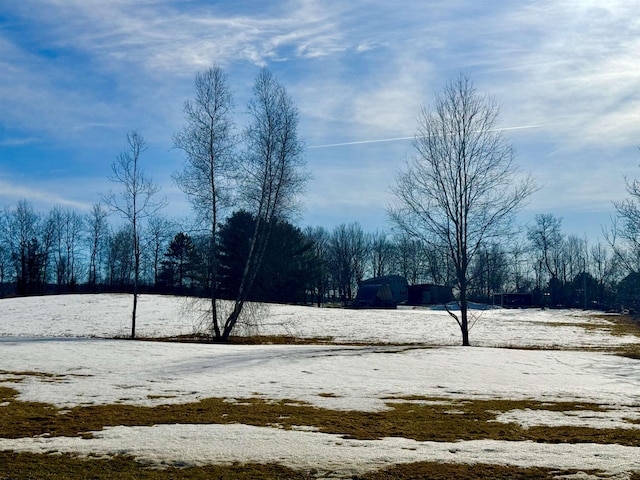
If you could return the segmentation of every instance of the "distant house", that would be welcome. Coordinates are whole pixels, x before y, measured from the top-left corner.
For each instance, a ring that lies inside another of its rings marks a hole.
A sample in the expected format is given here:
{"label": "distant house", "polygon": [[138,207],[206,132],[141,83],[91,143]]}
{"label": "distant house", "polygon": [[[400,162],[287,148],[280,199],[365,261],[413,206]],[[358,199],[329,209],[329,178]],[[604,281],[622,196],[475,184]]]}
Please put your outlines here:
{"label": "distant house", "polygon": [[526,293],[503,293],[501,294],[494,294],[494,305],[503,307],[508,308],[520,308],[531,307],[533,304],[533,298],[532,294]]}
{"label": "distant house", "polygon": [[405,278],[398,275],[390,275],[388,276],[376,277],[359,282],[357,295],[353,303],[354,308],[394,308],[399,304],[407,303],[408,297],[408,286]]}
{"label": "distant house", "polygon": [[393,297],[396,303],[399,304],[406,303],[408,299],[408,284],[405,277],[398,275],[388,275],[386,276],[376,277],[369,279],[360,282],[359,286],[364,285],[378,284],[381,285],[388,285],[392,292]]}
{"label": "distant house", "polygon": [[391,289],[388,285],[372,284],[360,284],[356,297],[352,304],[353,308],[396,308],[397,304],[394,299]]}
{"label": "distant house", "polygon": [[454,298],[451,287],[431,284],[420,284],[416,285],[408,286],[408,304],[415,306],[424,305],[445,304],[454,300]]}

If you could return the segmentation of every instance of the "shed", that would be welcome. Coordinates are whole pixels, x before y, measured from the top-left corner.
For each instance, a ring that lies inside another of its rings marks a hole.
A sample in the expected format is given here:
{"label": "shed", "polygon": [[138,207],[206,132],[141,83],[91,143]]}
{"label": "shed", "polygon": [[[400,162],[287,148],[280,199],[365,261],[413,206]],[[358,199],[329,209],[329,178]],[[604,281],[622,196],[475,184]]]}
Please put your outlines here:
{"label": "shed", "polygon": [[494,294],[494,305],[498,305],[507,308],[520,308],[531,307],[533,304],[533,298],[532,294],[528,293],[503,293],[501,294]]}
{"label": "shed", "polygon": [[408,286],[408,304],[416,306],[423,305],[445,304],[455,300],[452,291],[452,287],[432,284],[420,284],[416,285]]}

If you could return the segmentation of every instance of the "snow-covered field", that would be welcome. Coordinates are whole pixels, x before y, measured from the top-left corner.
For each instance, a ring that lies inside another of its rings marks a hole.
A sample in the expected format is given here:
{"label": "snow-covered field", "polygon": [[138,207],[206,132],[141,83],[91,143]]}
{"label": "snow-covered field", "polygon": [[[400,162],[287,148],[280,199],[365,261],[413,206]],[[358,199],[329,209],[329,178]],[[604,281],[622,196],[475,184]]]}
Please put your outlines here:
{"label": "snow-covered field", "polygon": [[[190,402],[209,397],[292,399],[331,409],[373,411],[386,409],[389,399],[411,396],[463,399],[515,399],[588,402],[604,406],[603,411],[576,411],[558,412],[525,409],[503,413],[497,420],[526,426],[557,425],[636,429],[640,435],[640,362],[600,350],[640,341],[635,336],[614,336],[607,331],[608,320],[589,311],[481,310],[470,335],[474,348],[459,348],[459,328],[445,311],[418,309],[372,311],[273,305],[258,311],[262,334],[291,334],[303,337],[332,337],[335,341],[352,345],[215,345],[113,340],[130,334],[131,296],[106,295],[73,295],[0,300],[0,384],[19,390],[19,400],[45,402],[61,406],[121,403],[147,405]],[[296,468],[322,469],[346,476],[403,462],[432,461],[498,463],[511,465],[604,470],[618,476],[640,469],[640,448],[617,445],[575,444],[545,444],[495,441],[421,442],[398,437],[372,441],[354,440],[316,432],[238,425],[158,425],[150,427],[110,427],[96,433],[93,439],[50,437],[0,439],[0,450],[43,451],[133,455],[143,461],[200,464],[220,462],[276,462]],[[147,337],[190,334],[199,328],[196,316],[185,311],[185,301],[175,297],[141,296],[137,333]],[[63,376],[61,381],[10,372],[38,372]],[[414,348],[411,344],[425,345],[434,348]]]}

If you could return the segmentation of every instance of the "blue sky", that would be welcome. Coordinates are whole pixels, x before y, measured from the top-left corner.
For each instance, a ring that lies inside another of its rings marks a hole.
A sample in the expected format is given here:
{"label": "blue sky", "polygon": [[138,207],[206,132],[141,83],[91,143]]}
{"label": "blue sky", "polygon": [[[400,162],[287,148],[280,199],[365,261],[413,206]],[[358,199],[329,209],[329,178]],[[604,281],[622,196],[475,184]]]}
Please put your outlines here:
{"label": "blue sky", "polygon": [[216,64],[227,71],[235,96],[238,126],[245,122],[245,107],[256,72],[267,65],[286,87],[301,112],[300,132],[307,146],[305,157],[312,175],[299,224],[329,227],[358,220],[366,230],[389,229],[384,209],[392,199],[389,191],[396,173],[410,153],[420,107],[429,104],[447,81],[463,72],[501,104],[501,123],[516,149],[522,170],[531,171],[540,188],[520,217],[526,223],[537,213],[552,213],[563,218],[564,232],[596,238],[613,212],[612,201],[625,197],[624,176],[640,177],[640,61],[640,2],[635,0],[477,1],[469,0],[357,1],[51,0],[2,1],[0,13],[0,206],[13,205],[25,197],[43,212],[57,204],[87,211],[111,185],[107,179],[111,162],[125,146],[126,131],[138,129],[150,146],[143,159],[145,170],[159,183],[171,204],[166,214],[186,215],[190,206],[171,181],[171,173],[181,168],[181,154],[172,148],[172,137],[183,125],[182,104],[193,95],[194,74]]}

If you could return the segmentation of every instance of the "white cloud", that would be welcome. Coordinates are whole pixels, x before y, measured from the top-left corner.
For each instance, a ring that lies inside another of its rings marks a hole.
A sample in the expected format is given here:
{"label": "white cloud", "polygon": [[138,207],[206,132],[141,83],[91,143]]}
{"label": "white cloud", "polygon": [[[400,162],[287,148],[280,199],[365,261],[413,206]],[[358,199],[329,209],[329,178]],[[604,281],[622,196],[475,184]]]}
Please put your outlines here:
{"label": "white cloud", "polygon": [[[504,33],[510,41],[520,39],[521,43],[507,55],[488,56],[502,70],[502,74],[489,76],[511,116],[521,116],[523,122],[530,121],[547,124],[549,134],[578,148],[591,145],[623,145],[639,132],[630,115],[640,107],[640,93],[637,88],[640,77],[640,65],[635,57],[640,48],[640,25],[633,5],[628,2],[609,2],[603,7],[597,3],[579,2],[558,4],[554,2],[537,2],[504,16],[502,22],[509,26]],[[519,37],[516,32],[526,32]],[[529,44],[522,42],[527,37]]]}

